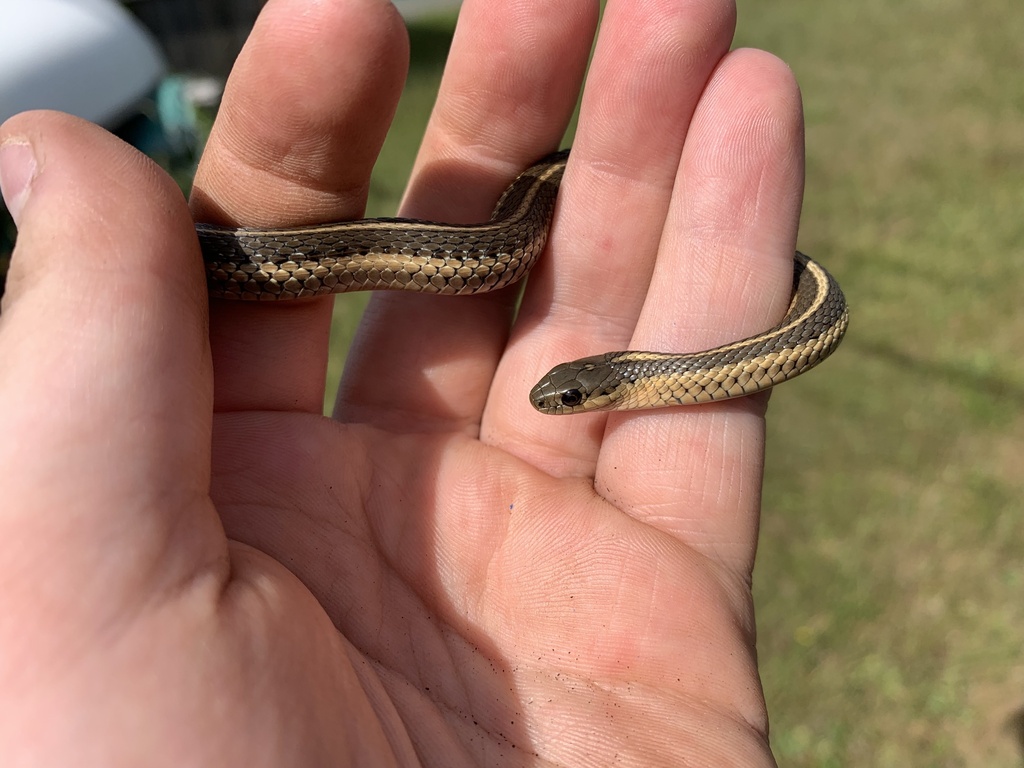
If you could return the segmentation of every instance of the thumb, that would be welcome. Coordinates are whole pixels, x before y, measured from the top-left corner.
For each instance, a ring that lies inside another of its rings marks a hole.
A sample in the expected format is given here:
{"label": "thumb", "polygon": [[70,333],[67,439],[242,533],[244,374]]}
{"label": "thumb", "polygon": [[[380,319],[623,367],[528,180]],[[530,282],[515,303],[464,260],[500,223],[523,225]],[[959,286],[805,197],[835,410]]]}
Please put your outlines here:
{"label": "thumb", "polygon": [[[56,112],[19,114],[0,126],[0,186],[19,228],[0,320],[0,463],[5,469],[0,528],[0,583],[16,586],[4,596],[5,608],[17,607],[19,593],[31,605],[33,583],[46,583],[50,595],[67,597],[59,607],[70,632],[77,612],[84,622],[89,611],[117,610],[119,591],[141,586],[140,579],[160,578],[153,562],[175,550],[176,536],[193,544],[191,562],[211,555],[195,551],[197,540],[207,546],[218,537],[195,535],[218,530],[212,508],[194,502],[208,493],[212,379],[206,332],[206,290],[193,228],[183,196],[170,179],[145,157],[94,125]],[[185,510],[207,525],[202,529],[184,515]]]}

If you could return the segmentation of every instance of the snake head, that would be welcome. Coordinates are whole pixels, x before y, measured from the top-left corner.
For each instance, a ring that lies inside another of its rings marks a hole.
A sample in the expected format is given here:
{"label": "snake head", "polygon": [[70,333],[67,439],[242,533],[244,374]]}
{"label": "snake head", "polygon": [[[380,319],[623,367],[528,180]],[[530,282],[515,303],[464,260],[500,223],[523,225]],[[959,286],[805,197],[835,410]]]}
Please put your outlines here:
{"label": "snake head", "polygon": [[618,395],[619,383],[610,372],[607,362],[608,355],[600,355],[561,364],[552,369],[535,385],[530,394],[531,403],[540,412],[552,415],[560,415],[614,408]]}

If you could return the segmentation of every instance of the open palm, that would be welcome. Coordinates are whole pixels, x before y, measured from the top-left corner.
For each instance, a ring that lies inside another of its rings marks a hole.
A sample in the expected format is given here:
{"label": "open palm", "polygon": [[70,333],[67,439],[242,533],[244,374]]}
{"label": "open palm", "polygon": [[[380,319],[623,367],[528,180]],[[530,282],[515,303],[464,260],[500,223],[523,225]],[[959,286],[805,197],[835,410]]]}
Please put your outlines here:
{"label": "open palm", "polygon": [[[786,66],[760,51],[729,51],[735,8],[719,0],[609,0],[584,93],[580,121],[548,248],[517,308],[515,291],[458,299],[389,294],[374,296],[351,354],[332,420],[321,416],[331,302],[212,303],[206,323],[203,277],[187,212],[169,184],[115,140],[71,118],[38,112],[9,121],[0,142],[31,142],[40,165],[19,221],[19,243],[0,330],[4,358],[0,461],[12,471],[0,569],[19,569],[0,630],[2,698],[0,750],[58,761],[24,734],[45,724],[96,762],[245,765],[770,765],[749,589],[760,495],[764,398],[652,413],[554,418],[533,412],[526,393],[554,363],[616,348],[698,349],[761,330],[781,315],[787,305],[803,173],[799,96]],[[300,224],[359,217],[371,169],[405,76],[406,43],[400,19],[383,0],[270,1],[236,67],[197,179],[191,207],[197,220],[248,225]],[[599,9],[595,0],[466,0],[440,94],[403,207],[403,215],[453,222],[485,220],[500,191],[519,170],[559,145],[583,79]]]}

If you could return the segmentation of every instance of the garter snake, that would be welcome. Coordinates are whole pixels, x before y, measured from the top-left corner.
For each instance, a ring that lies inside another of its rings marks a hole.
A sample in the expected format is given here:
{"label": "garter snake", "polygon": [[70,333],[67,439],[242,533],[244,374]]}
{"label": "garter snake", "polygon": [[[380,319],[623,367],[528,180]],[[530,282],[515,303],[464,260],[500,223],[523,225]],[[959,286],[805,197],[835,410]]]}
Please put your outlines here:
{"label": "garter snake", "polygon": [[[362,290],[404,290],[453,295],[484,292],[510,285],[524,276],[544,249],[568,150],[541,159],[518,176],[501,196],[489,222],[472,225],[450,225],[409,219],[381,218],[286,229],[228,228],[196,224],[207,273],[209,293],[214,297],[256,300],[280,300]],[[848,322],[846,303],[838,284],[821,265],[797,251],[794,260],[794,292],[789,310],[778,325],[753,337],[697,353],[614,352],[558,365],[542,378],[529,395],[534,406],[542,412],[556,414],[600,410],[644,409],[721,400],[752,394],[799,375],[827,357],[840,343]]]}

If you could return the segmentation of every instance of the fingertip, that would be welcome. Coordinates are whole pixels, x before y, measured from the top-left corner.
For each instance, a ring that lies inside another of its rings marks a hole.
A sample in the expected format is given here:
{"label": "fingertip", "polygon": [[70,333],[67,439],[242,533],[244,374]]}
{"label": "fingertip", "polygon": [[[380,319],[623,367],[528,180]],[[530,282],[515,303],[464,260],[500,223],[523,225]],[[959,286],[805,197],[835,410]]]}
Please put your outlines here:
{"label": "fingertip", "polygon": [[218,115],[196,176],[190,204],[197,220],[249,226],[296,225],[359,216],[363,207],[370,173],[394,113],[407,74],[409,47],[405,24],[393,5],[385,0],[271,0],[264,7],[231,72]]}
{"label": "fingertip", "polygon": [[766,161],[780,161],[793,165],[792,171],[802,178],[803,168],[803,110],[800,90],[793,71],[786,63],[771,53],[754,49],[738,49],[726,55],[713,75],[694,115],[693,130],[694,146],[707,148],[693,155],[694,159],[709,165],[698,170],[713,175],[723,171],[718,165],[762,164]]}
{"label": "fingertip", "polygon": [[[727,339],[729,334],[755,332],[771,317],[785,310],[792,282],[792,261],[796,243],[804,185],[804,147],[803,112],[799,87],[790,67],[776,56],[760,50],[740,49],[730,52],[716,68],[694,114],[678,181],[687,204],[676,208],[677,231],[684,234],[685,242],[673,242],[670,249],[684,255],[696,283],[685,286],[698,314],[700,306],[720,307],[722,315],[713,319],[695,342],[711,345]],[[689,306],[685,297],[681,306]]]}

